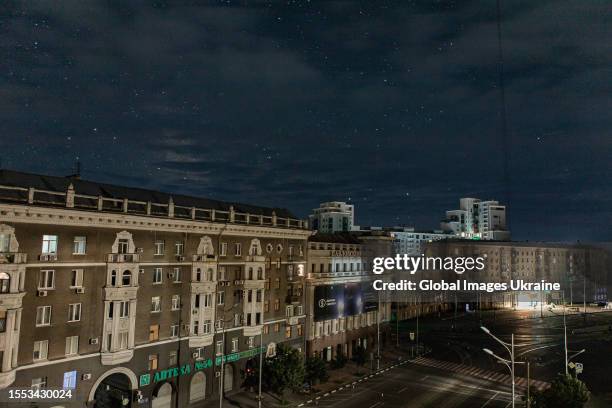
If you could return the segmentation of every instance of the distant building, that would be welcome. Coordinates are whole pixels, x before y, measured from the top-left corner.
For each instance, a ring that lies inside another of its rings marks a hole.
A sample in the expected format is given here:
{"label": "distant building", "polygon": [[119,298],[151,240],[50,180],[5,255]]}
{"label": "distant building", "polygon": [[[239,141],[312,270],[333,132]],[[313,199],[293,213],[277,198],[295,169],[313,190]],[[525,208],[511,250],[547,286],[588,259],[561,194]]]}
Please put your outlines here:
{"label": "distant building", "polygon": [[381,334],[380,341],[383,347],[388,337],[388,326],[391,304],[376,296],[371,287],[373,278],[368,253],[377,250],[384,242],[375,237],[344,233],[318,233],[308,239],[308,261],[306,281],[306,354],[330,361],[341,355],[350,358],[357,347],[362,347],[369,353],[375,352],[379,338],[377,332],[377,322],[380,323]]}
{"label": "distant building", "polygon": [[416,230],[412,227],[393,227],[391,228],[386,228],[393,240],[393,249],[395,254],[407,254],[413,256],[417,256],[423,253],[424,244],[431,242],[455,237],[452,233],[440,230],[428,231],[420,231]]}
{"label": "distant building", "polygon": [[[612,264],[612,256],[603,249],[590,245],[535,242],[481,241],[455,239],[425,244],[425,255],[431,257],[485,257],[485,270],[466,272],[460,278],[478,282],[507,283],[511,280],[523,280],[527,282],[538,282],[542,280],[561,284],[561,291],[526,291],[516,292],[510,291],[481,295],[481,302],[494,302],[508,307],[515,306],[534,306],[539,302],[560,304],[563,300],[569,304],[579,304],[597,302],[607,302],[612,285],[612,275],[609,271]],[[468,295],[475,299],[477,295],[472,292]],[[449,276],[457,278],[452,271]]]}
{"label": "distant building", "polygon": [[309,216],[310,224],[311,228],[322,233],[347,232],[357,228],[354,224],[354,205],[345,203],[345,202],[334,201],[321,203],[319,208],[313,209],[313,214]]}
{"label": "distant building", "polygon": [[446,232],[450,232],[460,238],[507,241],[510,240],[510,232],[508,229],[506,221],[506,207],[493,200],[483,201],[477,198],[460,198],[460,208],[456,210],[450,210],[446,212],[446,217],[441,223],[441,229]]}

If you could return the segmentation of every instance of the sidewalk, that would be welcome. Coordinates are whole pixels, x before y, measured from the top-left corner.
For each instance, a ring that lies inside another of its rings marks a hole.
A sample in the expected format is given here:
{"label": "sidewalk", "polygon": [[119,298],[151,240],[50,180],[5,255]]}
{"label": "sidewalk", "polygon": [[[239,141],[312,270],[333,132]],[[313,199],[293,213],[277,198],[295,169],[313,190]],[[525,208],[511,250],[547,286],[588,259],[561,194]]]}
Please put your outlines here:
{"label": "sidewalk", "polygon": [[[310,393],[295,393],[287,391],[285,394],[285,400],[286,404],[282,405],[278,396],[264,392],[262,394],[262,408],[281,408],[301,406],[339,388],[360,380],[376,372],[376,361],[372,362],[373,371],[370,367],[370,360],[362,367],[358,367],[353,361],[348,361],[344,367],[337,369],[328,369],[329,379],[324,383],[316,385]],[[246,391],[242,391],[232,395],[226,396],[223,402],[223,408],[258,408],[257,396],[257,392]],[[385,370],[391,366],[410,358],[409,351],[393,348],[381,352],[380,371]],[[217,400],[216,405],[210,401],[207,401],[206,407],[219,407]]]}

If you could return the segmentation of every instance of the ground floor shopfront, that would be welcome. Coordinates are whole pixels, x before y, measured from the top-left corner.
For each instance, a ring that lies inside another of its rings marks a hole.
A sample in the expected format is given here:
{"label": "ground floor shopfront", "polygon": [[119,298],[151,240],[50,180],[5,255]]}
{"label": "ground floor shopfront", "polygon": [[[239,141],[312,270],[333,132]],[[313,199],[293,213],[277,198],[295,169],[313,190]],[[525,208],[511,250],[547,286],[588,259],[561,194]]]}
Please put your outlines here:
{"label": "ground floor shopfront", "polygon": [[376,326],[371,326],[342,332],[317,338],[307,341],[307,355],[321,358],[326,361],[331,361],[335,359],[340,355],[350,359],[357,347],[361,347],[365,349],[366,353],[369,359],[370,354],[375,354],[377,350],[377,342],[380,335],[381,348],[385,346],[389,337],[389,325],[385,323],[380,325],[380,334]]}
{"label": "ground floor shopfront", "polygon": [[[101,365],[99,355],[87,356],[25,367],[18,371],[15,382],[11,387],[28,388],[35,386],[48,389],[71,388],[73,398],[64,401],[38,402],[37,407],[93,407],[97,408],[118,407],[166,408],[175,407],[201,407],[214,400],[218,400],[221,388],[226,396],[242,388],[244,370],[247,364],[253,365],[258,359],[261,351],[265,357],[267,345],[225,355],[224,358],[212,354],[213,348],[196,357],[188,348],[175,357],[174,350],[176,343],[173,345],[164,345],[134,350],[134,355],[130,361],[114,366]],[[152,364],[151,356],[158,356],[156,362]]]}

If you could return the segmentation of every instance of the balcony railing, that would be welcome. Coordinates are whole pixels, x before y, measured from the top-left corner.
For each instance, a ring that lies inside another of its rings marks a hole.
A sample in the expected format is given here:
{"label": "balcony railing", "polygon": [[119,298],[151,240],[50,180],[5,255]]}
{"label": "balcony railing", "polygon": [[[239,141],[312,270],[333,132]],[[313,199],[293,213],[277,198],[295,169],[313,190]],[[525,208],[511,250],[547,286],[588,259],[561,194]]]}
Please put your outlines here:
{"label": "balcony railing", "polygon": [[118,254],[112,253],[107,255],[107,262],[112,263],[135,263],[139,262],[139,254]]}
{"label": "balcony railing", "polygon": [[168,203],[161,203],[146,201],[129,200],[125,198],[115,198],[78,194],[70,186],[66,192],[61,192],[30,188],[0,185],[0,198],[5,201],[26,204],[73,208],[96,211],[171,218],[189,220],[267,226],[283,228],[302,229],[308,229],[307,222],[301,219],[278,217],[273,210],[272,216],[268,215],[253,214],[235,211],[232,205],[228,210],[221,210],[175,205],[171,199]]}
{"label": "balcony railing", "polygon": [[27,261],[27,254],[25,253],[7,252],[0,252],[0,264],[6,263],[15,264],[26,263]]}

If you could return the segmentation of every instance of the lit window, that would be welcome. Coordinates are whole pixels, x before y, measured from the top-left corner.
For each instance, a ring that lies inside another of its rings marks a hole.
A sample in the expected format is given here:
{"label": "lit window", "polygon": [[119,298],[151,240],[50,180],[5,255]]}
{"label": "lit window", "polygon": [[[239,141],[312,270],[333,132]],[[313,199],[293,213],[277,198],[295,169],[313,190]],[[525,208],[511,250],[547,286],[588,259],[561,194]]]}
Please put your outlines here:
{"label": "lit window", "polygon": [[42,253],[45,254],[55,254],[57,253],[57,249],[58,237],[57,235],[43,235],[42,249]]}
{"label": "lit window", "polygon": [[149,371],[153,370],[157,370],[158,366],[158,355],[156,354],[150,354],[148,357],[148,369]]}
{"label": "lit window", "polygon": [[153,341],[158,340],[159,336],[159,325],[150,325],[150,330],[149,341]]}

